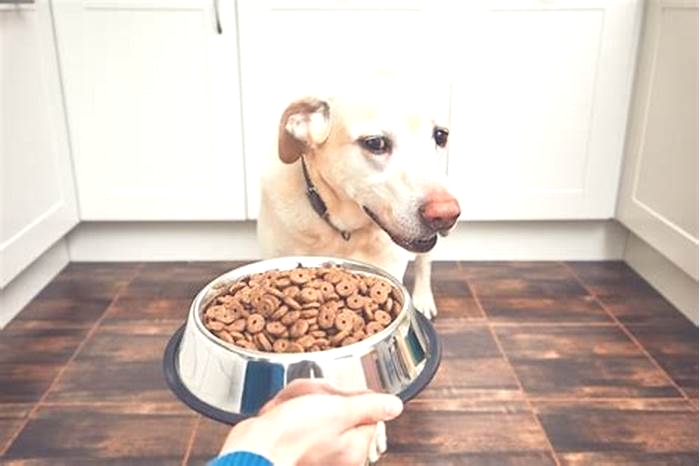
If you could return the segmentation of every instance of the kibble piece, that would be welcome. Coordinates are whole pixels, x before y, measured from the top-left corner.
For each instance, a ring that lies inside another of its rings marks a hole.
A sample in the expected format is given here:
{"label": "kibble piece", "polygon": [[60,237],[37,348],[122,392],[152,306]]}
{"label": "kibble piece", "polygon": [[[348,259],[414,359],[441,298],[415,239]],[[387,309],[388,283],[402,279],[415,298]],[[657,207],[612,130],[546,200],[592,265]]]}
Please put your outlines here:
{"label": "kibble piece", "polygon": [[221,339],[229,343],[234,343],[234,339],[228,332],[224,331],[219,331],[221,332],[216,332],[215,335]]}
{"label": "kibble piece", "polygon": [[305,335],[296,340],[297,343],[303,347],[303,348],[308,350],[314,343],[315,342],[315,338],[313,336],[309,335]]}
{"label": "kibble piece", "polygon": [[249,333],[254,334],[262,331],[265,327],[266,322],[264,317],[259,314],[251,314],[247,319],[246,325],[246,329]]}
{"label": "kibble piece", "polygon": [[219,321],[213,321],[210,321],[207,327],[213,332],[219,332],[223,330],[225,326],[225,324]]}
{"label": "kibble piece", "polygon": [[319,313],[317,317],[318,324],[321,329],[329,329],[335,325],[336,311],[336,304],[326,303],[319,309]]}
{"label": "kibble piece", "polygon": [[298,320],[299,320],[301,316],[301,312],[297,310],[293,310],[295,311],[290,311],[285,314],[280,320],[284,325],[289,326],[293,324]]}
{"label": "kibble piece", "polygon": [[365,330],[368,336],[374,335],[384,329],[384,326],[378,322],[374,321],[372,322],[371,322],[366,326]]}
{"label": "kibble piece", "polygon": [[346,338],[350,336],[350,329],[346,329],[339,332],[330,338],[330,342],[335,345],[337,345],[341,342]]}
{"label": "kibble piece", "polygon": [[261,332],[256,335],[256,341],[258,344],[261,350],[269,352],[272,351],[273,347],[272,343],[269,340],[266,335],[262,332]]}
{"label": "kibble piece", "polygon": [[287,352],[290,344],[288,340],[283,338],[278,338],[273,344],[273,348],[272,348],[274,352],[281,353]]}
{"label": "kibble piece", "polygon": [[300,343],[294,342],[290,342],[287,347],[287,352],[290,353],[301,353],[305,352],[304,347],[299,344]]}
{"label": "kibble piece", "polygon": [[340,331],[348,330],[352,328],[355,322],[354,318],[355,314],[350,311],[343,311],[336,315],[335,323],[335,327]]}
{"label": "kibble piece", "polygon": [[290,308],[286,305],[281,305],[270,317],[271,320],[281,320],[287,313],[289,309]]}
{"label": "kibble piece", "polygon": [[247,320],[244,318],[240,318],[235,321],[231,324],[226,327],[227,331],[243,332],[245,329]]}
{"label": "kibble piece", "polygon": [[284,298],[284,303],[293,309],[298,310],[302,309],[302,306],[295,299],[288,296]]}
{"label": "kibble piece", "polygon": [[303,319],[299,319],[293,324],[289,330],[291,338],[297,338],[302,336],[306,334],[309,328],[309,325],[307,321]]}
{"label": "kibble piece", "polygon": [[345,301],[348,308],[353,310],[357,310],[362,308],[365,302],[365,298],[358,294],[354,294],[347,297]]}
{"label": "kibble piece", "polygon": [[378,282],[370,288],[369,293],[371,298],[375,303],[380,304],[384,303],[387,299],[391,290],[385,287],[384,282]]}
{"label": "kibble piece", "polygon": [[270,335],[279,337],[287,330],[286,326],[280,322],[276,321],[268,322],[265,328]]}
{"label": "kibble piece", "polygon": [[384,326],[386,326],[391,322],[392,318],[390,314],[386,312],[381,310],[377,310],[374,314],[374,320]]}
{"label": "kibble piece", "polygon": [[321,296],[320,291],[316,289],[311,287],[304,287],[300,292],[299,297],[303,303],[312,303],[320,301]]}
{"label": "kibble piece", "polygon": [[335,285],[335,289],[338,295],[342,297],[347,297],[351,295],[357,291],[357,286],[354,282],[349,279],[344,279]]}
{"label": "kibble piece", "polygon": [[311,280],[311,275],[308,270],[302,268],[298,268],[290,271],[289,277],[292,282],[298,285],[304,284]]}
{"label": "kibble piece", "polygon": [[255,344],[250,341],[246,339],[242,339],[234,342],[235,345],[243,348],[250,349],[254,350],[257,349]]}

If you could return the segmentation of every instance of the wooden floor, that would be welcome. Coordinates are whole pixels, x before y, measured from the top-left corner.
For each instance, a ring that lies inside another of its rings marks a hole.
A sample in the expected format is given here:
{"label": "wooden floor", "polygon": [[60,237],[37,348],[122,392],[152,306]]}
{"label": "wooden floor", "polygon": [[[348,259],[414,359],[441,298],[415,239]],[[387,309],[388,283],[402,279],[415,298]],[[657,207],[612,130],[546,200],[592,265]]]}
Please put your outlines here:
{"label": "wooden floor", "polygon": [[[439,311],[436,324],[443,343],[444,357],[435,379],[419,397],[409,403],[404,414],[389,425],[390,451],[380,465],[698,465],[698,330],[624,264],[617,262],[577,263],[546,262],[484,263],[435,263],[433,278]],[[71,264],[0,333],[0,463],[14,465],[202,465],[216,453],[228,428],[190,411],[167,390],[161,370],[162,351],[170,336],[184,321],[191,297],[207,282],[237,263],[131,263],[127,264]]]}

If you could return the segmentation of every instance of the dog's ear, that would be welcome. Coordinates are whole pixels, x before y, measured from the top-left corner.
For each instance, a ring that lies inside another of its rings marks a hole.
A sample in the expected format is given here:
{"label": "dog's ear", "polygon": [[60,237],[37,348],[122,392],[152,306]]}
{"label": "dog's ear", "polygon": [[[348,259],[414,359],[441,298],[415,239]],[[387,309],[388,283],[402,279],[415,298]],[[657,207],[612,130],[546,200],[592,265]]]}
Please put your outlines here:
{"label": "dog's ear", "polygon": [[309,153],[326,141],[330,132],[330,109],[328,103],[316,98],[308,97],[291,103],[283,113],[279,123],[278,150],[280,159],[285,163],[293,163],[303,154]]}

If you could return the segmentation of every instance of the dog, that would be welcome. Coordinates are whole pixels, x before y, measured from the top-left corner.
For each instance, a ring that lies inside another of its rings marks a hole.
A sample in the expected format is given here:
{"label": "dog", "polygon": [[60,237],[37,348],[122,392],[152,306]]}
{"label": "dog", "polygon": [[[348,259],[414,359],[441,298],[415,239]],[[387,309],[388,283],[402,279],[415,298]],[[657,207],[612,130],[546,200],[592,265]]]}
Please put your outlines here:
{"label": "dog", "polygon": [[[431,287],[431,265],[429,252],[436,244],[438,235],[445,235],[454,227],[461,212],[458,201],[448,190],[443,169],[449,130],[433,118],[417,96],[415,88],[403,87],[393,79],[382,78],[357,81],[354,86],[328,96],[311,95],[291,101],[282,113],[278,126],[277,145],[261,174],[261,200],[257,228],[259,243],[264,257],[295,255],[320,255],[353,259],[375,265],[402,281],[410,256],[415,253],[415,279],[412,295],[413,306],[429,319],[438,314]],[[385,424],[379,422],[368,455],[369,462],[376,462],[387,447]]]}
{"label": "dog", "polygon": [[415,279],[412,295],[413,306],[429,318],[435,317],[437,311],[431,287],[431,264],[429,252],[436,244],[438,235],[446,235],[453,229],[461,212],[457,199],[449,192],[443,168],[449,131],[428,113],[429,105],[421,102],[415,90],[389,78],[364,79],[330,96],[311,95],[294,100],[283,110],[278,126],[277,149],[261,173],[261,201],[257,227],[258,240],[264,257],[277,257],[287,255],[320,255],[353,259],[372,264],[387,271],[401,281],[411,255],[415,253]]}

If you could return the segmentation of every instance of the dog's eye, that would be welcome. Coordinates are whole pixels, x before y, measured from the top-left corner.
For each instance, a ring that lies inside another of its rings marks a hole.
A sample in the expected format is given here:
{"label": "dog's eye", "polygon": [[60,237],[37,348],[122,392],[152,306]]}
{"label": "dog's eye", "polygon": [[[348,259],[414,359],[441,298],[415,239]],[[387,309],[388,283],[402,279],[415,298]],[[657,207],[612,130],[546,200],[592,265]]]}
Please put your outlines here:
{"label": "dog's eye", "polygon": [[391,150],[391,141],[387,137],[381,136],[370,136],[359,140],[360,145],[366,150],[375,154],[379,155],[387,153]]}
{"label": "dog's eye", "polygon": [[433,138],[437,146],[442,147],[446,146],[448,140],[449,132],[446,128],[435,127],[433,131]]}

